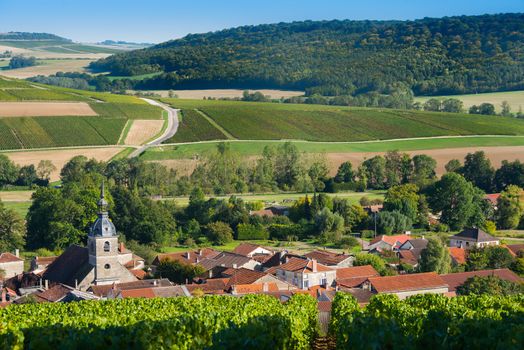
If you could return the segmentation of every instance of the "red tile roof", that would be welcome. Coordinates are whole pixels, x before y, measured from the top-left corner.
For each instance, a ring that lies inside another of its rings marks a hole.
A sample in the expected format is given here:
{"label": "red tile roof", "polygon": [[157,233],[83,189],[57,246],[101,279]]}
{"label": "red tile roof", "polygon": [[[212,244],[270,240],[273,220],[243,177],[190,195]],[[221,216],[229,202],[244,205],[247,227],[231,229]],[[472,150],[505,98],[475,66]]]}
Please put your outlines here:
{"label": "red tile roof", "polygon": [[61,284],[58,284],[42,292],[37,294],[36,296],[48,302],[56,302],[60,300],[66,296],[73,288],[68,287]]}
{"label": "red tile roof", "polygon": [[[150,279],[146,280],[142,280],[124,283],[115,284],[114,288],[118,290],[125,290],[138,289],[158,287],[165,287],[174,285],[167,279]],[[96,285],[89,288],[95,295],[104,297],[107,296],[110,290],[113,289],[113,285]]]}
{"label": "red tile roof", "polygon": [[379,273],[370,265],[366,265],[362,266],[356,266],[336,269],[336,276],[337,280],[340,279],[354,278],[363,277],[368,277],[379,276]]}
{"label": "red tile roof", "polygon": [[390,293],[421,290],[441,288],[447,288],[446,282],[437,274],[433,272],[429,272],[427,273],[422,273],[393,276],[375,277],[371,277],[368,279],[375,290],[379,293]]}
{"label": "red tile roof", "polygon": [[251,210],[250,215],[254,215],[263,216],[271,217],[275,216],[272,210],[268,209],[264,209],[260,210],[252,211]]}
{"label": "red tile roof", "polygon": [[140,269],[134,270],[130,269],[132,270],[129,270],[132,274],[140,280],[142,280],[147,276],[147,272],[144,272],[146,271]]}
{"label": "red tile roof", "polygon": [[454,273],[441,275],[441,277],[449,286],[449,291],[452,292],[456,291],[457,287],[463,285],[466,281],[468,279],[475,276],[487,277],[488,276],[496,276],[502,279],[513,282],[521,282],[524,280],[509,269],[496,269],[494,270],[486,270],[474,271],[459,273]]}
{"label": "red tile roof", "polygon": [[511,245],[507,245],[505,246],[509,251],[511,255],[516,256],[521,252],[524,253],[524,244],[513,244]]}
{"label": "red tile roof", "polygon": [[454,261],[458,264],[465,264],[466,262],[466,251],[464,248],[454,247],[448,247],[450,255]]}
{"label": "red tile roof", "polygon": [[6,263],[23,261],[22,259],[10,253],[7,252],[5,253],[0,254],[0,263]]}
{"label": "red tile roof", "polygon": [[209,248],[204,248],[200,250],[172,253],[159,254],[153,261],[153,265],[158,265],[159,262],[165,259],[173,260],[188,264],[195,264],[205,259],[210,259],[214,258],[220,254],[220,252],[214,250]]}
{"label": "red tile roof", "polygon": [[134,289],[122,290],[119,294],[124,298],[155,298],[156,296],[153,290],[153,288],[141,288],[139,289]]}
{"label": "red tile roof", "polygon": [[492,205],[496,206],[498,202],[498,198],[500,197],[500,193],[496,193],[494,194],[486,194],[484,197],[484,198],[492,203]]}
{"label": "red tile roof", "polygon": [[326,250],[315,250],[304,255],[304,256],[311,259],[316,259],[320,263],[326,265],[336,265],[346,260],[352,256],[345,254],[340,254],[335,252],[331,252]]}
{"label": "red tile roof", "polygon": [[193,292],[195,290],[199,289],[206,293],[219,292],[223,293],[226,288],[229,278],[218,278],[216,279],[208,279],[204,282],[206,283],[198,284],[189,284],[185,285],[189,292]]}
{"label": "red tile roof", "polygon": [[240,255],[247,256],[254,252],[255,250],[259,248],[263,248],[262,246],[250,243],[242,243],[236,247],[232,252],[233,253]]}
{"label": "red tile roof", "polygon": [[[305,273],[313,273],[313,260],[297,258],[290,258],[288,262],[281,265],[275,267],[275,270],[294,271],[292,272],[301,271]],[[328,267],[321,264],[317,263],[317,272],[328,271],[333,271],[334,269]]]}
{"label": "red tile roof", "polygon": [[414,265],[418,264],[418,257],[416,256],[415,255],[412,250],[400,250],[399,253],[399,255],[401,262],[412,265]]}
{"label": "red tile roof", "polygon": [[392,246],[394,246],[398,243],[402,244],[409,240],[411,237],[408,235],[403,234],[401,235],[382,235],[378,236],[370,242],[370,245],[372,245],[382,241]]}
{"label": "red tile roof", "polygon": [[48,265],[55,261],[57,258],[57,256],[45,257],[37,257],[39,256],[35,257],[35,260],[38,265]]}
{"label": "red tile roof", "polygon": [[232,285],[241,284],[250,284],[254,283],[258,280],[267,275],[267,273],[256,271],[251,270],[243,268],[240,268],[231,273],[229,277],[228,287]]}
{"label": "red tile roof", "polygon": [[[278,292],[279,290],[278,286],[275,282],[270,282],[268,283],[245,284],[239,284],[234,286],[234,290],[236,294],[251,294],[265,292]],[[266,288],[266,290],[263,289]]]}

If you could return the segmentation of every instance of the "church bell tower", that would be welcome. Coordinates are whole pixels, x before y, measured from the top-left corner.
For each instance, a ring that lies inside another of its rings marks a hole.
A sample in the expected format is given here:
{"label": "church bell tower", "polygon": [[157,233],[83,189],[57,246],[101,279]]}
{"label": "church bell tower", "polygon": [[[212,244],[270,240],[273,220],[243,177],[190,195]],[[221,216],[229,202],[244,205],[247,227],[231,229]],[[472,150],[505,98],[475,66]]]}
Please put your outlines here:
{"label": "church bell tower", "polygon": [[114,225],[109,218],[107,208],[108,204],[105,198],[105,193],[104,184],[102,182],[100,198],[98,202],[99,211],[97,220],[92,226],[88,235],[88,242],[89,262],[94,268],[95,274],[94,285],[105,285],[114,283],[119,281],[118,270],[119,261],[118,258],[119,254],[118,249],[118,236]]}

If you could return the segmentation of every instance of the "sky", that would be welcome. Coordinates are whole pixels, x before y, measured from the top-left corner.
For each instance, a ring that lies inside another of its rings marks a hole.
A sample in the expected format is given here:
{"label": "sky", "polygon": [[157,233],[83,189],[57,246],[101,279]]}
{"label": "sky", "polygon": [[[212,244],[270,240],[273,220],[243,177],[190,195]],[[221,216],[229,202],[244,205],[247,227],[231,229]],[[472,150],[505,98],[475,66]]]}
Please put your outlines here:
{"label": "sky", "polygon": [[107,0],[0,0],[0,32],[17,31],[52,33],[82,42],[98,42],[106,39],[156,43],[185,36],[190,33],[200,33],[245,25],[310,20],[350,19],[354,20],[373,19],[378,20],[395,19],[400,20],[461,15],[473,15],[512,12],[524,12],[524,0],[327,0],[266,0],[262,1],[234,0]]}

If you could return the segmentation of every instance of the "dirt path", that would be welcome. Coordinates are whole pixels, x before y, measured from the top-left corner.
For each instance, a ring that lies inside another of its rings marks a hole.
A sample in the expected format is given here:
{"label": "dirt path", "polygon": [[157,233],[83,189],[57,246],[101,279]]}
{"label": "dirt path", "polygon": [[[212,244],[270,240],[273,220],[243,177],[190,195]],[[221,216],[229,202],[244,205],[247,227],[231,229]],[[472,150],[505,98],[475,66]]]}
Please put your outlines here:
{"label": "dirt path", "polygon": [[132,152],[128,157],[131,158],[136,157],[143,153],[146,149],[152,146],[159,145],[164,141],[169,139],[174,136],[178,129],[179,123],[178,114],[178,110],[170,107],[162,103],[157,102],[157,101],[145,98],[141,98],[145,101],[150,104],[163,108],[168,114],[167,126],[163,134],[140,148]]}

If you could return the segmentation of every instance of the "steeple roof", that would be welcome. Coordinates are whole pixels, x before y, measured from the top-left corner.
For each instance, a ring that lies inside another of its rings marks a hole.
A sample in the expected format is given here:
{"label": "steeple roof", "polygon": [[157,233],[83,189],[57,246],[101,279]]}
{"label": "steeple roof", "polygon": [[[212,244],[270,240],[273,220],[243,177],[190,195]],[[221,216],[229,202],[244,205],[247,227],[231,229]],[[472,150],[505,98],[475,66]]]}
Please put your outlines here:
{"label": "steeple roof", "polygon": [[101,189],[100,198],[98,202],[99,210],[98,214],[98,218],[92,226],[89,233],[90,236],[107,237],[113,237],[117,236],[116,228],[109,218],[107,210],[108,203],[105,199],[105,189],[104,182],[102,182]]}

